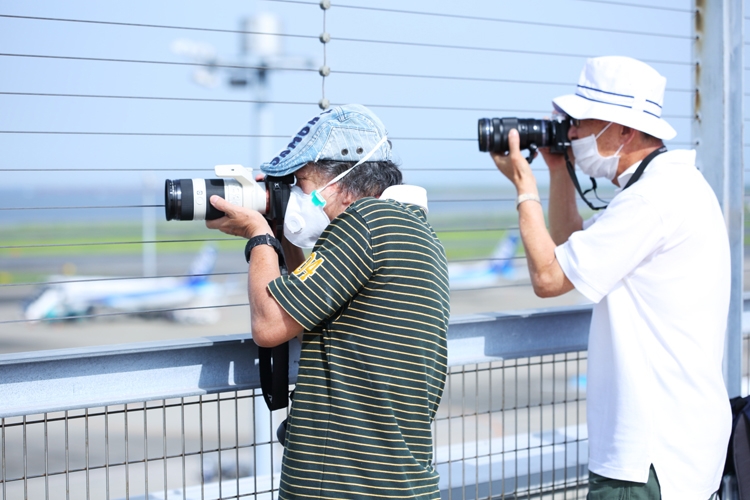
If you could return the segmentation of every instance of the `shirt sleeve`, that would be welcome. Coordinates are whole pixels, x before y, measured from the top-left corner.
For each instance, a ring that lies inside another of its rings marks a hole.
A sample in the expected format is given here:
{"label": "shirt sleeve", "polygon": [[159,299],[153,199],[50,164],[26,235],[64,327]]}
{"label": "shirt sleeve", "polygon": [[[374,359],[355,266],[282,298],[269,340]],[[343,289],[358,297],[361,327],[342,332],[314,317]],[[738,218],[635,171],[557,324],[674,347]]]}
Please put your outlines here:
{"label": "shirt sleeve", "polygon": [[603,214],[592,222],[586,229],[573,233],[567,241],[555,249],[556,258],[566,276],[573,284],[576,289],[592,302],[597,303],[605,296],[624,278],[659,247],[664,240],[664,223],[658,212],[643,196],[629,194],[615,197]]}
{"label": "shirt sleeve", "polygon": [[332,316],[356,295],[369,280],[373,271],[373,259],[370,232],[364,219],[355,211],[345,211],[330,224],[317,243],[307,260],[287,276],[280,277],[269,283],[268,290],[282,308],[308,331]]}

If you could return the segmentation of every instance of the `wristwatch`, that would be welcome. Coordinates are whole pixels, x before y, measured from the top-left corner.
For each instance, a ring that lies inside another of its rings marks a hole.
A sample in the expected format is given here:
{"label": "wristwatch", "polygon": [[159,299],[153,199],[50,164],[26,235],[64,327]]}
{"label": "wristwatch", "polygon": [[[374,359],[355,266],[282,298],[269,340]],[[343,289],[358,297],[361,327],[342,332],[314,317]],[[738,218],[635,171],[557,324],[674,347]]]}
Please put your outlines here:
{"label": "wristwatch", "polygon": [[283,251],[280,242],[274,237],[269,234],[264,234],[249,239],[246,245],[245,249],[245,253],[246,261],[249,263],[251,253],[252,249],[259,245],[263,245],[264,244],[273,247],[278,254],[283,256]]}

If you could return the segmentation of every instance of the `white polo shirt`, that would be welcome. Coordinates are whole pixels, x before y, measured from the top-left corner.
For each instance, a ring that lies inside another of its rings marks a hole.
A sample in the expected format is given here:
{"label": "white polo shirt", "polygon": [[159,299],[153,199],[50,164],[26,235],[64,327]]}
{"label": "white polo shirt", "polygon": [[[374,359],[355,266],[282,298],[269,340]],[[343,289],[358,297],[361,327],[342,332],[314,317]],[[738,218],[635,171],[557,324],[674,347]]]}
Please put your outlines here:
{"label": "white polo shirt", "polygon": [[[646,483],[651,463],[655,468],[664,500],[706,500],[719,487],[731,425],[731,412],[722,374],[723,349],[730,294],[730,266],[728,238],[723,216],[714,193],[695,166],[695,151],[676,150],[658,155],[649,165],[641,178],[626,190],[618,192],[606,209],[554,250],[564,273],[579,292],[595,303],[589,337],[588,386],[589,470],[605,477]],[[623,181],[635,170],[635,164],[619,178]]]}

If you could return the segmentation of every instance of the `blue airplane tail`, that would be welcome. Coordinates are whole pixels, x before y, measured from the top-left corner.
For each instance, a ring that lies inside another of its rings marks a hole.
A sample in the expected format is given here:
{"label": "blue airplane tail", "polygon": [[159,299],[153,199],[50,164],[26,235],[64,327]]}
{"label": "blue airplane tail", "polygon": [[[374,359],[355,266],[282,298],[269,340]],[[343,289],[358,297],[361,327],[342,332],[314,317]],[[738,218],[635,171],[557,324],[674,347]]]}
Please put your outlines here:
{"label": "blue airplane tail", "polygon": [[206,245],[203,248],[194,260],[191,265],[189,272],[191,276],[188,281],[190,285],[198,285],[207,282],[214,268],[217,257],[217,250],[211,245]]}
{"label": "blue airplane tail", "polygon": [[511,278],[514,272],[514,263],[513,258],[516,253],[520,239],[518,235],[510,234],[501,240],[492,256],[492,261],[490,269],[492,273],[500,275],[504,277]]}

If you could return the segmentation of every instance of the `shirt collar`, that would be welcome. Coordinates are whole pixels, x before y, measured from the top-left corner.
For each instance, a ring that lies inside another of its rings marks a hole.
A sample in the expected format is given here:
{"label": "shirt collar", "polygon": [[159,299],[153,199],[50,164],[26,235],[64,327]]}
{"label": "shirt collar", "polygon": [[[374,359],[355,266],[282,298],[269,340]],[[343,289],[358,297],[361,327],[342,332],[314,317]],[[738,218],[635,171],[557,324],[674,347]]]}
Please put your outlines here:
{"label": "shirt collar", "polygon": [[620,188],[615,191],[617,192],[621,191],[633,175],[641,163],[641,160],[632,165],[623,172],[617,177]]}

